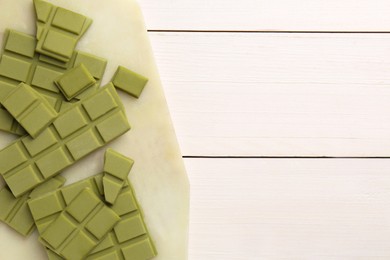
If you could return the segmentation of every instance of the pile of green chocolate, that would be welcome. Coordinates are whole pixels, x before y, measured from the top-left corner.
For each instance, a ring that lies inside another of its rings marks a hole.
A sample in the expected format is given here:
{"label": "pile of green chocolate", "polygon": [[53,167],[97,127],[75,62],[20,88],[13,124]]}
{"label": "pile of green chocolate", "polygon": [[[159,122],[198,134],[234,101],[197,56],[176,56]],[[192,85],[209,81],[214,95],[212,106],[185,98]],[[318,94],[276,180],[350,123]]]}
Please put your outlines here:
{"label": "pile of green chocolate", "polygon": [[39,240],[46,251],[49,259],[93,259],[108,260],[123,259],[146,260],[156,256],[157,252],[143,219],[143,214],[127,177],[133,165],[133,160],[111,149],[106,149],[103,172],[92,177],[64,187],[65,178],[59,175],[61,171],[130,130],[126,112],[116,90],[118,88],[134,97],[139,98],[148,80],[144,77],[126,68],[119,66],[110,83],[102,87],[100,85],[107,63],[106,59],[76,50],[77,43],[92,24],[92,20],[82,15],[41,0],[33,0],[37,21],[36,36],[12,30],[7,30],[0,59],[0,130],[21,136],[0,151],[0,173],[6,184],[0,191],[0,220],[22,235],[27,236],[37,229],[39,236]]}

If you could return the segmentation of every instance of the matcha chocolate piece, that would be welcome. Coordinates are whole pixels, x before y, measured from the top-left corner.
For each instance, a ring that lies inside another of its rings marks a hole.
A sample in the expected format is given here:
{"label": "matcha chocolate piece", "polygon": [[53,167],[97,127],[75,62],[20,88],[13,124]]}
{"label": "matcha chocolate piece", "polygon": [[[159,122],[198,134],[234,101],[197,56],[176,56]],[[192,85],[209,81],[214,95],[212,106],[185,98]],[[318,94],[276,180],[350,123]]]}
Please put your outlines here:
{"label": "matcha chocolate piece", "polygon": [[31,136],[34,138],[38,136],[45,128],[52,123],[57,116],[57,112],[52,108],[47,100],[37,92],[29,86],[21,82],[1,103],[6,109],[19,123],[27,132]]}
{"label": "matcha chocolate piece", "polygon": [[56,176],[38,186],[30,193],[16,199],[11,192],[7,187],[0,188],[0,203],[1,207],[0,216],[0,220],[9,226],[22,235],[25,236],[29,235],[35,228],[34,220],[31,214],[27,204],[28,199],[37,197],[48,192],[53,191],[62,186],[66,179],[60,176]]}
{"label": "matcha chocolate piece", "polygon": [[130,126],[126,117],[123,105],[115,89],[111,84],[100,89],[91,96],[75,104],[68,110],[60,113],[53,123],[40,134],[37,139],[32,139],[28,136],[20,138],[0,151],[0,173],[16,198],[31,190],[38,185],[48,179],[55,176],[61,171],[97,149],[101,147],[130,130]]}
{"label": "matcha chocolate piece", "polygon": [[70,60],[78,42],[90,26],[92,22],[92,20],[82,15],[60,7],[58,7],[42,0],[33,0],[37,18],[37,36],[38,42],[35,50],[39,53],[44,54],[50,57],[67,63]]}
{"label": "matcha chocolate piece", "polygon": [[136,73],[124,67],[120,66],[119,66],[112,80],[112,82],[116,88],[118,88],[138,99],[148,81],[148,79],[143,76]]}
{"label": "matcha chocolate piece", "polygon": [[58,78],[55,82],[56,84],[64,95],[67,100],[71,100],[72,99],[90,87],[96,84],[96,80],[94,78],[82,63],[72,69],[68,71]]}
{"label": "matcha chocolate piece", "polygon": [[[83,189],[88,188],[101,198],[103,193],[102,180],[103,174],[97,174],[97,175],[90,177],[69,185],[56,190],[39,197],[32,199],[28,202],[31,212],[39,233],[42,233],[47,227],[64,209]],[[125,186],[129,186],[127,182]]]}
{"label": "matcha chocolate piece", "polygon": [[24,135],[27,133],[26,132],[22,126],[12,117],[6,109],[2,108],[0,108],[0,130],[20,136]]}
{"label": "matcha chocolate piece", "polygon": [[[114,204],[108,204],[109,207],[116,212],[121,219],[114,228],[89,254],[85,259],[108,259],[112,260],[133,259],[148,259],[156,255],[157,252],[148,232],[145,224],[143,220],[143,214],[135,195],[134,190],[127,179],[118,197]],[[38,231],[42,233],[75,197],[82,189],[89,188],[102,200],[104,200],[103,176],[104,172],[59,189],[54,192],[46,194],[38,198],[32,199],[28,202],[32,215],[37,226]],[[64,259],[48,249],[47,249],[49,259]]]}
{"label": "matcha chocolate piece", "polygon": [[[75,66],[83,63],[97,81],[97,85],[78,95],[75,99],[82,99],[92,94],[96,90],[103,76],[107,63],[104,59],[80,51],[74,53],[71,60],[67,63],[62,63],[49,57],[35,53],[36,40],[33,36],[12,30],[6,30],[5,35],[3,49],[3,53],[0,59],[0,102],[18,85],[22,82],[28,84],[37,91],[58,111],[63,111],[73,105],[67,101],[59,90],[54,81],[64,73]],[[2,106],[0,108],[0,130],[19,135],[24,135],[25,131]]]}
{"label": "matcha chocolate piece", "polygon": [[67,259],[85,259],[85,257],[104,237],[115,225],[121,218],[111,209],[104,204],[89,188],[85,188],[79,193],[65,209],[45,230],[40,237],[42,243],[53,251]]}
{"label": "matcha chocolate piece", "polygon": [[157,255],[157,251],[147,229],[147,228],[143,219],[143,214],[139,206],[131,186],[129,186],[122,189],[116,201],[111,207],[120,217],[121,219],[114,228],[102,242],[94,249],[89,254],[86,259],[90,260],[97,259],[106,259],[115,260],[132,259],[147,260]]}
{"label": "matcha chocolate piece", "polygon": [[[12,30],[7,30],[5,33],[5,42],[3,48],[3,53],[0,62],[0,84],[7,84],[8,88],[24,83],[31,86],[41,94],[50,99],[56,99],[57,101],[53,105],[58,112],[63,101],[65,100],[59,90],[54,83],[54,80],[63,74],[69,68],[73,67],[71,63],[69,63],[66,69],[44,62],[40,61],[39,57],[40,55],[34,52],[36,44],[36,40],[33,36]],[[26,53],[32,53],[32,55],[26,55]],[[1,89],[6,87],[0,85]]]}
{"label": "matcha chocolate piece", "polygon": [[111,204],[115,202],[128,177],[130,171],[134,163],[133,160],[117,152],[112,149],[107,149],[105,154],[103,183],[104,191],[105,201]]}

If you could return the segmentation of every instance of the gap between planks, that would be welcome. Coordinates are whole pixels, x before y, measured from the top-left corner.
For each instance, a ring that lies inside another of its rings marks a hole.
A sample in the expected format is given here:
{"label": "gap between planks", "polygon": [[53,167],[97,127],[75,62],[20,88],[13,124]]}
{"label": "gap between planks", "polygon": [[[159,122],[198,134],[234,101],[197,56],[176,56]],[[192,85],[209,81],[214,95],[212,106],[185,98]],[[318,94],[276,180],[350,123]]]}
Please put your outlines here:
{"label": "gap between planks", "polygon": [[291,33],[304,34],[386,34],[390,33],[390,31],[249,31],[221,30],[146,30],[150,33],[241,33],[245,34],[256,33],[276,33],[287,34]]}
{"label": "gap between planks", "polygon": [[359,157],[358,156],[352,157],[354,156],[347,157],[349,156],[342,157],[320,156],[222,156],[224,155],[216,156],[201,156],[197,155],[195,156],[182,156],[183,159],[325,159],[329,160],[340,159],[352,159],[350,160],[359,159],[390,159],[390,157]]}
{"label": "gap between planks", "polygon": [[163,0],[159,1],[147,0],[140,0],[139,2],[145,17],[147,28],[155,30],[204,30],[253,31],[351,31],[388,31],[390,27],[390,19],[387,12],[390,7],[389,1],[383,0],[344,0],[334,1],[312,0],[245,0],[241,1],[225,0],[204,1],[184,0]]}

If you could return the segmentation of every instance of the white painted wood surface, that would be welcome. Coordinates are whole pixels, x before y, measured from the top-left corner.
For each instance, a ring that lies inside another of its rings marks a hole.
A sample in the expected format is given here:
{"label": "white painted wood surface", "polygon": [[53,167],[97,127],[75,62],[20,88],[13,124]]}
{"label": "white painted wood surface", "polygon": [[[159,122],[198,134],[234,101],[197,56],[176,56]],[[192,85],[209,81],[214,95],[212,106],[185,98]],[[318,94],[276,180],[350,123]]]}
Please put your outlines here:
{"label": "white painted wood surface", "polygon": [[287,34],[203,33],[177,33],[150,33],[156,58],[164,85],[181,148],[184,155],[277,156],[390,156],[390,34]]}
{"label": "white painted wood surface", "polygon": [[[183,155],[190,156],[279,156],[329,156],[364,157],[361,159],[228,159],[192,158],[185,161],[191,185],[191,206],[189,260],[383,260],[390,258],[390,159],[369,159],[365,157],[390,156],[390,34],[355,33],[365,31],[390,31],[390,2],[383,0],[366,1],[362,0],[245,0],[241,1],[139,0],[143,9],[168,102]],[[261,31],[348,32],[344,33],[258,33]],[[226,31],[231,33],[212,32]]]}
{"label": "white painted wood surface", "polygon": [[260,260],[279,259],[314,260],[390,260],[390,173],[390,159],[241,159],[186,159],[192,189],[191,204],[190,237],[189,260]]}
{"label": "white painted wood surface", "polygon": [[140,0],[145,15],[147,27],[151,30],[196,30],[239,31],[390,31],[390,2],[386,0],[243,0],[239,1],[231,0]]}

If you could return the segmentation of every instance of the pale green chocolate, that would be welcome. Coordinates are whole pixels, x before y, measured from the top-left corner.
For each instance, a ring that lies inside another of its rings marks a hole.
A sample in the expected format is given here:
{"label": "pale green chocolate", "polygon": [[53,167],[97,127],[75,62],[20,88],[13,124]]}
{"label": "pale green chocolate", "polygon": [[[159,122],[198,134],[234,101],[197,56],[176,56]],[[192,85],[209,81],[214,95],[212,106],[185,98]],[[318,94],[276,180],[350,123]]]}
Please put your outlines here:
{"label": "pale green chocolate", "polygon": [[148,81],[148,79],[147,78],[128,69],[122,66],[119,66],[112,80],[113,83],[115,87],[120,89],[134,97],[139,98],[144,88]]}
{"label": "pale green chocolate", "polygon": [[105,71],[107,64],[107,60],[104,59],[90,54],[79,51],[77,55],[75,60],[74,65],[77,66],[82,63],[88,70],[96,80],[101,80]]}
{"label": "pale green chocolate", "polygon": [[85,188],[79,193],[65,209],[43,232],[40,237],[43,244],[59,255],[67,259],[80,260],[84,258],[103,238],[115,225],[121,218],[111,209],[106,206],[89,188]]}
{"label": "pale green chocolate", "polygon": [[121,219],[114,228],[102,242],[90,253],[86,259],[90,260],[97,259],[104,259],[117,260],[132,259],[143,260],[150,259],[158,254],[143,219],[143,213],[137,201],[131,185],[129,185],[121,190],[116,202],[110,206],[120,217]]}
{"label": "pale green chocolate", "polygon": [[36,186],[48,179],[54,176],[67,167],[73,164],[88,154],[94,151],[128,131],[130,128],[122,103],[115,89],[112,84],[108,84],[89,97],[75,104],[68,110],[59,114],[52,124],[41,133],[45,138],[33,140],[28,136],[20,138],[0,151],[0,172],[14,196],[18,197],[31,190]]}
{"label": "pale green chocolate", "polygon": [[[58,111],[63,111],[73,105],[66,100],[54,82],[58,78],[68,70],[82,63],[92,74],[97,82],[97,84],[77,96],[78,100],[85,98],[95,92],[103,76],[107,63],[104,59],[80,51],[74,53],[71,59],[68,63],[64,63],[49,57],[35,53],[34,52],[36,45],[36,39],[32,36],[12,30],[5,31],[5,39],[3,47],[3,53],[0,59],[0,102],[19,84],[23,82],[31,86],[48,100],[49,103]],[[0,130],[19,135],[24,135],[25,131],[4,108],[0,107]],[[27,66],[30,70],[26,71]]]}
{"label": "pale green chocolate", "polygon": [[5,43],[4,48],[5,50],[31,58],[33,58],[35,54],[36,41],[34,37],[32,37],[26,36],[26,34],[15,31],[11,31],[13,32],[9,33],[8,38]]}
{"label": "pale green chocolate", "polygon": [[5,108],[1,106],[2,101],[16,88],[16,86],[8,83],[6,82],[0,81],[0,130],[4,131],[18,135],[22,135],[26,134],[26,131],[20,125]]}
{"label": "pale green chocolate", "polygon": [[0,108],[0,130],[11,133],[17,135],[21,136],[26,134],[26,132],[20,124],[10,115],[8,111],[3,108]]}
{"label": "pale green chocolate", "polygon": [[1,75],[22,82],[26,82],[28,78],[30,70],[31,70],[31,63],[28,63],[30,62],[24,60],[18,59],[10,55],[3,55],[1,60],[0,67]]}
{"label": "pale green chocolate", "polygon": [[[60,60],[66,61],[70,60],[72,54],[76,46],[77,42],[74,38],[52,29],[49,29],[44,37],[43,43],[41,47],[38,41],[38,45],[41,49],[37,49],[37,52],[53,57]],[[63,56],[66,58],[62,59],[62,57]]]}
{"label": "pale green chocolate", "polygon": [[64,258],[60,256],[51,250],[47,248],[45,248],[45,250],[47,254],[48,260],[60,260],[64,259]]}
{"label": "pale green chocolate", "polygon": [[34,189],[32,191],[29,195],[29,199],[31,199],[39,197],[50,192],[52,192],[63,186],[66,180],[63,176],[58,175],[51,179],[50,179],[47,181],[38,186]]}
{"label": "pale green chocolate", "polygon": [[48,192],[53,191],[57,189],[62,186],[65,182],[65,177],[57,176],[49,180],[36,187],[32,192],[23,196],[19,198],[15,198],[7,187],[0,188],[0,203],[1,207],[0,216],[0,220],[12,228],[20,234],[24,236],[28,235],[35,229],[35,225],[34,220],[31,214],[27,204],[28,199],[38,197]]}
{"label": "pale green chocolate", "polygon": [[[55,191],[36,198],[29,201],[29,206],[38,230],[41,234],[46,228],[63,210],[76,196],[79,192],[80,193],[83,189],[88,188],[96,194],[101,199],[103,199],[103,195],[104,193],[102,183],[103,173],[96,175],[72,184],[61,188]],[[123,187],[127,187],[129,184],[127,181]]]}
{"label": "pale green chocolate", "polygon": [[21,82],[1,103],[6,109],[17,121],[27,132],[28,134],[34,138],[38,136],[47,126],[51,124],[57,116],[57,112],[51,107],[48,101],[31,87]]}
{"label": "pale green chocolate", "polygon": [[107,60],[98,57],[93,55],[82,52],[79,51],[76,57],[74,64],[76,66],[80,64],[83,64],[96,80],[97,84],[95,84],[91,87],[76,96],[75,99],[80,100],[86,97],[98,89],[98,87],[101,81],[107,65]]}
{"label": "pale green chocolate", "polygon": [[48,56],[66,63],[70,60],[78,42],[90,26],[92,22],[92,20],[82,15],[60,7],[55,6],[41,0],[34,0],[34,5],[37,17],[37,33],[36,37],[38,41],[36,48],[37,52]]}
{"label": "pale green chocolate", "polygon": [[[149,259],[157,254],[155,247],[148,233],[147,228],[143,220],[143,213],[136,198],[132,187],[127,180],[114,204],[107,205],[119,215],[121,219],[116,226],[89,254],[85,259],[108,259],[112,260],[135,259]],[[33,217],[39,232],[42,233],[74,198],[79,192],[85,188],[89,188],[102,200],[104,200],[103,177],[104,173],[96,175],[59,189],[54,192],[46,194],[38,198],[32,199],[28,202]],[[47,249],[49,259],[64,259],[48,249]]]}
{"label": "pale green chocolate", "polygon": [[71,100],[82,92],[96,84],[96,80],[90,73],[85,66],[81,63],[72,69],[68,71],[58,78],[57,78],[55,82],[58,87],[64,95],[67,100]]}
{"label": "pale green chocolate", "polygon": [[104,191],[105,201],[111,204],[115,202],[128,177],[130,171],[134,163],[133,160],[117,152],[112,149],[107,149],[105,154],[103,183]]}

